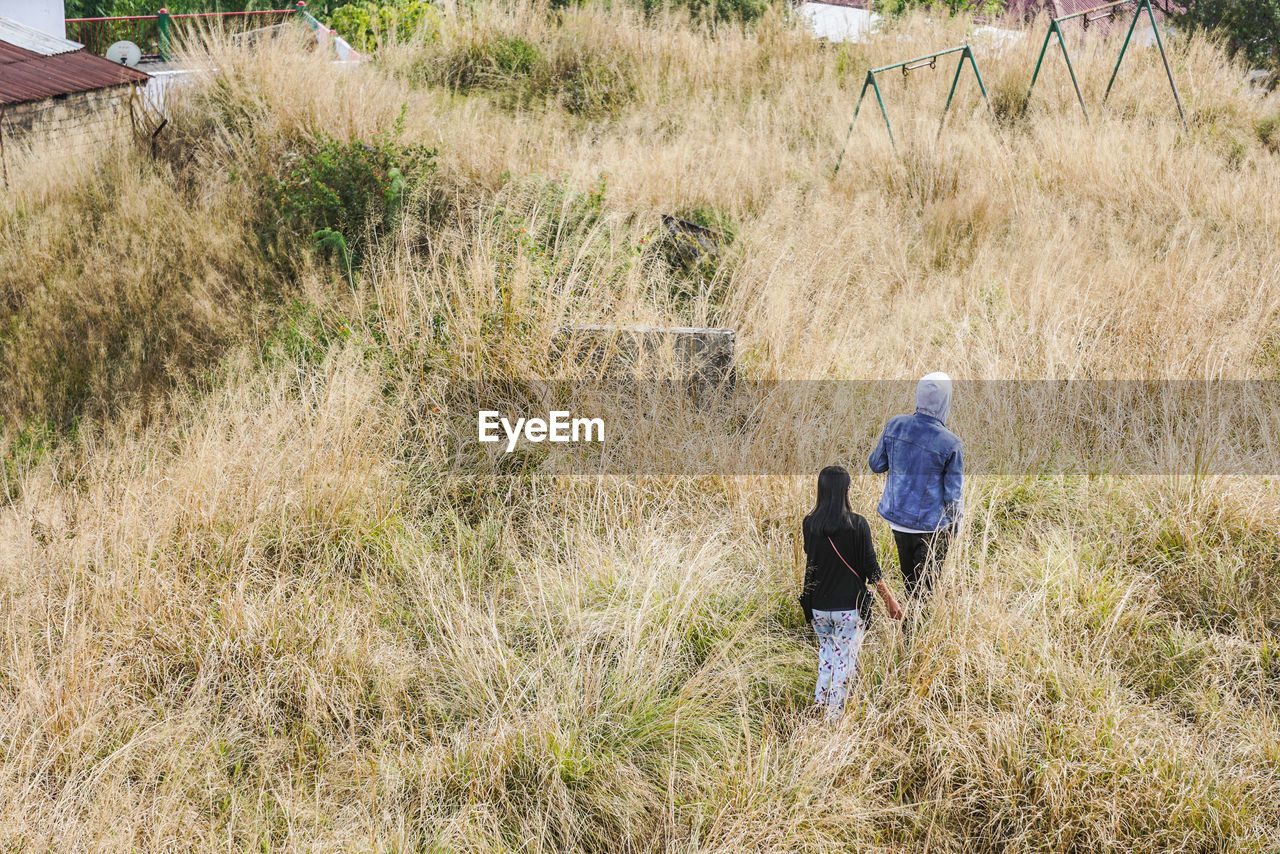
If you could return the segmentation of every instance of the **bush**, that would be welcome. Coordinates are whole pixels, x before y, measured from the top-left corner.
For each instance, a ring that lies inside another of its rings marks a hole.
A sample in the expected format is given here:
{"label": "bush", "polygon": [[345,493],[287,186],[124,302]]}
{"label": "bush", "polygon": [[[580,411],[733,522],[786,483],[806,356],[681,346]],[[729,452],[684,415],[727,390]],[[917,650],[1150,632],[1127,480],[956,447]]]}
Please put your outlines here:
{"label": "bush", "polygon": [[328,18],[328,24],[359,52],[369,53],[388,41],[403,41],[420,33],[434,37],[439,31],[440,13],[428,0],[394,0],[390,2],[376,2],[372,0],[360,0],[338,7]]}
{"label": "bush", "polygon": [[578,44],[571,44],[561,51],[551,66],[551,88],[558,88],[560,104],[570,113],[587,116],[615,115],[633,97],[635,88],[627,69],[614,58],[607,58],[599,53],[584,49]]}
{"label": "bush", "polygon": [[694,20],[713,20],[749,23],[758,20],[774,4],[769,0],[640,0],[640,5],[648,15],[665,8],[686,7]]}
{"label": "bush", "polygon": [[275,182],[271,198],[276,228],[310,236],[321,248],[333,251],[345,267],[358,262],[367,237],[385,233],[394,226],[410,189],[434,169],[435,150],[420,145],[404,146],[395,141],[398,129],[375,139],[372,143],[321,136],[314,148],[295,160],[288,172]]}
{"label": "bush", "polygon": [[633,98],[635,89],[630,67],[623,56],[581,37],[565,37],[543,47],[519,35],[486,33],[465,41],[443,56],[434,66],[419,66],[418,76],[461,92],[480,90],[504,92],[516,103],[525,104],[536,101],[557,103],[570,113],[591,117],[613,115]]}
{"label": "bush", "polygon": [[916,8],[923,8],[945,10],[952,14],[969,13],[984,15],[994,15],[1003,11],[1006,5],[1006,0],[881,0],[874,5],[878,12],[885,15],[901,14]]}
{"label": "bush", "polygon": [[1280,111],[1259,121],[1256,127],[1256,131],[1259,139],[1271,153],[1280,153]]}
{"label": "bush", "polygon": [[1189,0],[1185,13],[1178,18],[1178,22],[1187,29],[1215,31],[1225,34],[1231,53],[1243,56],[1250,66],[1280,70],[1280,0]]}

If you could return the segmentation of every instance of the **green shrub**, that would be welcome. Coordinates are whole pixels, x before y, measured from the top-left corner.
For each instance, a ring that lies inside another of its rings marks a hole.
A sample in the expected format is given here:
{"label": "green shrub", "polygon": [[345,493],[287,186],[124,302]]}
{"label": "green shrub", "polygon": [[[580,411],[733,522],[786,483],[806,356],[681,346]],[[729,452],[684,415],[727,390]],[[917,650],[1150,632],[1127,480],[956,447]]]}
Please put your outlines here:
{"label": "green shrub", "polygon": [[587,50],[565,50],[557,57],[551,68],[552,86],[557,89],[561,105],[570,113],[587,116],[613,115],[632,99],[635,89],[626,68],[617,61]]}
{"label": "green shrub", "polygon": [[[3,499],[7,502],[16,501],[20,494],[22,478],[27,470],[37,465],[47,457],[58,437],[54,425],[42,419],[31,419],[21,425],[3,447],[4,458],[0,463],[0,471],[3,488]],[[4,421],[0,418],[0,433],[5,428]]]}
{"label": "green shrub", "polygon": [[1280,70],[1280,0],[1189,0],[1185,11],[1176,21],[1185,28],[1193,31],[1205,30],[1224,34],[1231,53],[1242,55],[1250,65]]}
{"label": "green shrub", "polygon": [[309,235],[322,249],[332,250],[346,268],[358,261],[367,239],[389,231],[398,220],[402,206],[412,186],[421,182],[434,168],[435,150],[420,145],[404,146],[395,141],[398,129],[367,143],[359,140],[344,141],[322,135],[313,148],[295,159],[287,173],[276,181],[270,197],[276,229]]}
{"label": "green shrub", "polygon": [[640,0],[640,5],[648,15],[666,8],[687,8],[694,19],[703,21],[712,20],[748,23],[758,20],[773,4],[772,0]]}
{"label": "green shrub", "polygon": [[444,56],[433,66],[420,66],[418,76],[461,92],[483,90],[504,93],[515,103],[526,104],[537,101],[557,103],[572,114],[587,116],[613,115],[631,100],[636,90],[630,68],[621,56],[580,38],[567,37],[543,47],[516,34],[486,34],[466,42]]}
{"label": "green shrub", "polygon": [[395,0],[379,2],[372,0],[359,0],[339,7],[328,18],[328,24],[358,51],[368,54],[387,41],[402,41],[419,34],[432,37],[439,33],[440,12],[428,0]]}
{"label": "green shrub", "polygon": [[539,48],[531,42],[517,36],[498,35],[490,38],[471,41],[453,52],[444,62],[440,82],[457,90],[516,88],[528,80],[546,75],[546,62]]}
{"label": "green shrub", "polygon": [[667,294],[676,310],[686,310],[701,298],[717,309],[724,299],[726,286],[725,265],[729,248],[736,236],[736,225],[730,214],[712,207],[697,207],[680,211],[677,215],[680,220],[710,230],[710,234],[695,235],[666,227],[655,247],[671,274]]}
{"label": "green shrub", "polygon": [[875,7],[878,12],[885,15],[901,14],[915,8],[923,8],[948,12],[952,14],[969,13],[984,15],[994,15],[1003,11],[1006,5],[1005,0],[880,0]]}
{"label": "green shrub", "polygon": [[1280,153],[1280,111],[1259,121],[1256,127],[1256,131],[1259,139],[1267,149],[1273,153]]}

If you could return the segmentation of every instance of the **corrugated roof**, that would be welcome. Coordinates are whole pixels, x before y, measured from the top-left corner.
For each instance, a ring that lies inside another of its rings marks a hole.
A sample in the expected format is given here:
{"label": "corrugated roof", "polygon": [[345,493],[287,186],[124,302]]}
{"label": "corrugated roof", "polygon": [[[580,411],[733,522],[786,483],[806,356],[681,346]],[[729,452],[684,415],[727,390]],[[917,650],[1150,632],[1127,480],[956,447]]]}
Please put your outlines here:
{"label": "corrugated roof", "polygon": [[0,41],[4,42],[47,56],[76,51],[84,47],[76,42],[48,34],[25,25],[15,20],[0,16]]}
{"label": "corrugated roof", "polygon": [[149,75],[82,51],[45,56],[0,40],[0,104],[23,103],[71,93],[89,91],[127,83],[139,83],[149,79]]}
{"label": "corrugated roof", "polygon": [[[1043,11],[1048,13],[1052,18],[1074,14],[1109,2],[1109,0],[1008,0],[1001,17],[1030,20]],[[1116,17],[1094,19],[1089,27],[1099,33],[1105,33],[1118,22],[1123,21],[1123,26],[1127,28],[1130,16],[1136,12],[1136,6],[1127,6],[1118,8]],[[1184,0],[1152,0],[1152,6],[1158,19],[1185,12]]]}

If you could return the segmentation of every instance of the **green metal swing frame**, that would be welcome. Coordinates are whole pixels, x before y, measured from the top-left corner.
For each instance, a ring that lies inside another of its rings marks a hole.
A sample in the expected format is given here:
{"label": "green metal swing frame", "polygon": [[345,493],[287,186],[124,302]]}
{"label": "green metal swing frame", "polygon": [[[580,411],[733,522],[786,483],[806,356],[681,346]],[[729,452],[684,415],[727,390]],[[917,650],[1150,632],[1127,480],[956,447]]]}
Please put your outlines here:
{"label": "green metal swing frame", "polygon": [[941,134],[949,108],[953,100],[962,70],[967,58],[983,97],[989,108],[990,103],[986,89],[980,74],[972,48],[968,43],[901,62],[872,69],[867,72],[846,136],[845,144],[840,153],[833,174],[838,173],[852,130],[860,111],[861,106],[869,88],[873,91],[887,130],[891,144],[896,148],[896,143],[891,124],[877,79],[878,74],[900,68],[905,79],[912,70],[923,67],[935,68],[937,58],[959,52],[959,56],[949,93],[940,118],[936,139]]}
{"label": "green metal swing frame", "polygon": [[[1035,68],[1024,104],[1024,109],[1028,106],[1052,37],[1056,34],[1077,99],[1087,122],[1090,118],[1072,63],[1062,28],[1062,23],[1082,17],[1082,26],[1087,28],[1090,22],[1113,17],[1121,6],[1133,4],[1135,0],[1116,0],[1095,7],[1052,19],[1045,37]],[[1150,0],[1136,0],[1136,8],[1122,47],[1102,99],[1104,106],[1112,89],[1141,13],[1145,9],[1152,26],[1152,30],[1181,120],[1185,127],[1187,123],[1183,105],[1177,89]]]}

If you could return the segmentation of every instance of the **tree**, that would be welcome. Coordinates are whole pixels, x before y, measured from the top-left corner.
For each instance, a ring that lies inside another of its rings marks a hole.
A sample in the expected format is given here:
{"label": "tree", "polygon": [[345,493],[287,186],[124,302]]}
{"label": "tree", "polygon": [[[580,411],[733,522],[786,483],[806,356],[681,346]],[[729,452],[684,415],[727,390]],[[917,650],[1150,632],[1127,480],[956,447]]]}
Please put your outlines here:
{"label": "tree", "polygon": [[1186,12],[1178,18],[1179,24],[1193,30],[1204,30],[1224,33],[1233,54],[1242,54],[1251,66],[1280,71],[1280,0],[1189,0]]}

